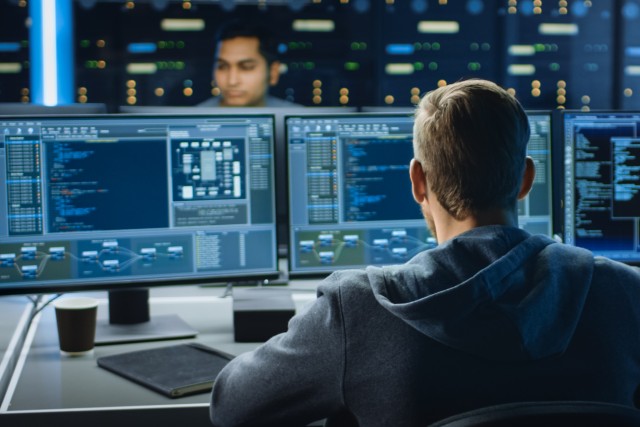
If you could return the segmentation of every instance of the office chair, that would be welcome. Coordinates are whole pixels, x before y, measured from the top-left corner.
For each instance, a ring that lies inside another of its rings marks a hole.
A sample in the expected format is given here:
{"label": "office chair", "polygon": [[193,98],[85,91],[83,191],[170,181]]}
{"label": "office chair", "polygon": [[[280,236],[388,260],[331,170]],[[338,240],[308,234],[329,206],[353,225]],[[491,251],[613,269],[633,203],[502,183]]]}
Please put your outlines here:
{"label": "office chair", "polygon": [[600,402],[578,401],[547,401],[545,402],[527,402],[509,403],[486,407],[454,415],[429,425],[431,427],[544,427],[569,426],[592,427],[640,427],[640,410],[635,408],[622,405]]}

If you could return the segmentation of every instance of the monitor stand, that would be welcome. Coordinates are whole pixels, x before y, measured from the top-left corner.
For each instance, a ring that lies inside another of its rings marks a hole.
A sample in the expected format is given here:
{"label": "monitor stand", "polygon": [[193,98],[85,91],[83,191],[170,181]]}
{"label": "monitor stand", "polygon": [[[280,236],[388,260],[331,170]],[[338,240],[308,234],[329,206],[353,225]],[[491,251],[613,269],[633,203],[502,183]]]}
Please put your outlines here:
{"label": "monitor stand", "polygon": [[149,292],[148,288],[138,289],[114,290],[109,291],[109,321],[98,320],[96,327],[95,345],[103,345],[174,339],[191,338],[197,336],[197,331],[192,328],[177,315],[155,315],[151,319],[149,305]]}

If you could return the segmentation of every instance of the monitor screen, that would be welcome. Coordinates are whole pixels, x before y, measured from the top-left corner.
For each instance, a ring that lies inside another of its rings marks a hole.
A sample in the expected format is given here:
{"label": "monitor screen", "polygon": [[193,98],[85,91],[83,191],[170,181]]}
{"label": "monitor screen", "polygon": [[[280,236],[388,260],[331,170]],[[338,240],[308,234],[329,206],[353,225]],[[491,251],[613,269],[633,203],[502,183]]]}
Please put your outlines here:
{"label": "monitor screen", "polygon": [[576,112],[566,111],[562,114],[564,145],[564,230],[563,235],[565,243],[583,247],[598,255],[640,266],[640,112]]}
{"label": "monitor screen", "polygon": [[535,181],[529,194],[525,199],[518,201],[518,219],[520,227],[533,234],[543,234],[551,237],[553,233],[553,213],[552,150],[551,144],[552,134],[552,116],[550,112],[534,111],[527,111],[531,133],[527,148],[527,153],[534,160],[536,171]]}
{"label": "monitor screen", "polygon": [[83,103],[49,106],[27,103],[0,103],[0,115],[63,115],[86,114],[100,114],[107,113],[107,108],[105,104],[99,103]]}
{"label": "monitor screen", "polygon": [[274,118],[269,115],[216,116],[212,115],[154,116],[104,115],[0,118],[0,219],[0,294],[63,292],[83,289],[118,288],[175,283],[216,282],[226,279],[276,276],[277,272],[273,143]]}
{"label": "monitor screen", "polygon": [[[340,115],[292,116],[286,118],[288,149],[289,227],[290,238],[289,261],[291,275],[325,275],[337,269],[360,268],[365,266],[403,263],[421,251],[436,246],[437,242],[429,233],[419,207],[413,200],[409,175],[409,164],[413,154],[413,116],[405,113],[373,113]],[[551,234],[550,113],[533,113],[529,115],[532,131],[529,154],[534,158],[538,173],[531,195],[518,205],[520,226],[534,233]]]}

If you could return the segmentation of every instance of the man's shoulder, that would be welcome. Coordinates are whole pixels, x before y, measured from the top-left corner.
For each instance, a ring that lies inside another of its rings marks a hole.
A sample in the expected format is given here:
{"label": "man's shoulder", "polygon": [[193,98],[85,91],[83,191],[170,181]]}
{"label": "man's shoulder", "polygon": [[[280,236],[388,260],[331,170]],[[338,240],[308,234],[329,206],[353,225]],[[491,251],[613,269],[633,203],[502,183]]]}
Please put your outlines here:
{"label": "man's shoulder", "polygon": [[361,296],[364,294],[372,294],[371,280],[372,274],[376,276],[375,270],[381,270],[380,268],[372,267],[368,267],[365,269],[349,269],[336,271],[322,281],[318,287],[318,295],[323,295],[343,299]]}
{"label": "man's shoulder", "polygon": [[596,270],[602,278],[611,280],[614,277],[621,277],[631,282],[635,281],[640,286],[640,268],[632,266],[601,256],[594,256],[594,266]]}
{"label": "man's shoulder", "polygon": [[640,268],[603,256],[593,254],[590,250],[583,248],[566,244],[552,244],[547,248],[551,251],[548,255],[556,261],[563,260],[570,260],[577,268],[582,265],[575,261],[580,258],[592,264],[595,272],[604,277],[622,276],[627,277],[632,281],[638,281],[640,284]]}
{"label": "man's shoulder", "polygon": [[405,286],[408,277],[422,274],[422,267],[409,263],[404,264],[392,265],[381,267],[373,266],[369,266],[363,269],[351,269],[336,271],[322,281],[318,288],[319,295],[321,294],[335,296],[340,295],[340,299],[362,298],[366,295],[373,296],[381,291],[381,289],[388,287]]}

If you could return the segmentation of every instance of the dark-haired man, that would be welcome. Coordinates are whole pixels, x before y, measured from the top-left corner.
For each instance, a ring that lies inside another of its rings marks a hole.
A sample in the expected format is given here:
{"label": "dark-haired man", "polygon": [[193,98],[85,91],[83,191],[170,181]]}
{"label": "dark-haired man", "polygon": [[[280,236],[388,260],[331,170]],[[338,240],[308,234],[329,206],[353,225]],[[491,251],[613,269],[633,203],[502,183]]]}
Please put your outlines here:
{"label": "dark-haired man", "polygon": [[579,400],[611,402],[631,406],[638,400],[640,381],[640,276],[638,270],[592,254],[586,250],[560,244],[544,236],[533,236],[517,226],[517,201],[528,194],[535,176],[533,160],[525,155],[530,132],[526,114],[516,99],[497,85],[483,80],[469,80],[442,87],[426,95],[417,107],[414,128],[414,158],[409,166],[412,191],[439,246],[421,253],[403,265],[335,272],[319,285],[317,300],[304,312],[291,319],[288,332],[275,337],[254,351],[238,356],[219,374],[212,393],[211,416],[215,426],[300,425],[325,417],[335,425],[384,426],[426,426],[429,422],[463,411],[505,402],[552,400]]}
{"label": "dark-haired man", "polygon": [[213,77],[215,83],[220,92],[219,96],[211,98],[198,105],[201,106],[242,107],[279,107],[296,106],[292,102],[274,97],[268,94],[269,87],[278,84],[280,73],[280,63],[277,59],[277,51],[270,36],[264,28],[237,21],[233,21],[222,26],[216,34]]}

